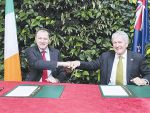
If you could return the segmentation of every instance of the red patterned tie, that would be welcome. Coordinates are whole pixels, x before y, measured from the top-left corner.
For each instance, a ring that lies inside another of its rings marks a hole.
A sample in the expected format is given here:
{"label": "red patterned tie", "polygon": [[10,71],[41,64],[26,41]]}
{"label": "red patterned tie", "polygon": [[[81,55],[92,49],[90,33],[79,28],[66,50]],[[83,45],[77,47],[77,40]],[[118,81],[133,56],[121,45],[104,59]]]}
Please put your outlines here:
{"label": "red patterned tie", "polygon": [[[43,82],[48,82],[45,80],[47,77],[47,70],[43,70],[42,81]],[[46,60],[45,53],[47,51],[42,51],[43,55],[43,60]]]}

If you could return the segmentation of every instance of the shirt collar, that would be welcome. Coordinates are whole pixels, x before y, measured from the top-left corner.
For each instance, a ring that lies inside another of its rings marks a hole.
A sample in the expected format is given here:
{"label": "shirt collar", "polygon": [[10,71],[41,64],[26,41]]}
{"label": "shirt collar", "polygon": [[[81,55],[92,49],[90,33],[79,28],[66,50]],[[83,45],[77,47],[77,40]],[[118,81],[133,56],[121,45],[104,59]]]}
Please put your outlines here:
{"label": "shirt collar", "polygon": [[119,56],[123,56],[121,57],[126,58],[127,56],[127,49],[123,55],[117,55],[119,54],[115,53],[115,58],[118,58]]}
{"label": "shirt collar", "polygon": [[[46,51],[47,54],[49,50],[48,47],[43,51]],[[43,50],[38,47],[40,52],[42,53]]]}

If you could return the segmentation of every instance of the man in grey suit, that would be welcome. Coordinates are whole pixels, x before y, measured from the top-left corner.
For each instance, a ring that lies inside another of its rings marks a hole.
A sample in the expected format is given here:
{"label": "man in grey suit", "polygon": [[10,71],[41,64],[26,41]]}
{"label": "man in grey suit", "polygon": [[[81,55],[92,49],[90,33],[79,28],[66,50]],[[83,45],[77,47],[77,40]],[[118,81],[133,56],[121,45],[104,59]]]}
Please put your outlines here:
{"label": "man in grey suit", "polygon": [[[102,53],[101,57],[92,62],[77,61],[73,61],[71,64],[72,69],[75,69],[76,67],[83,70],[94,71],[100,69],[100,84],[109,85],[119,85],[121,84],[116,84],[118,83],[117,80],[122,80],[122,84],[121,85],[130,85],[135,84],[139,86],[149,84],[150,78],[150,68],[148,68],[147,64],[140,53],[133,52],[126,49],[128,46],[129,40],[128,36],[125,32],[121,31],[116,31],[112,36],[112,42],[114,50],[115,51],[106,52]],[[120,70],[122,70],[120,75],[118,75],[123,77],[121,79],[116,78],[118,77],[117,72],[118,74],[118,68],[120,72]],[[120,63],[117,62],[121,62],[122,65],[122,68],[120,68],[121,66],[116,66]],[[121,60],[119,60],[119,55],[121,58]]]}
{"label": "man in grey suit", "polygon": [[[60,55],[60,51],[56,49],[49,47],[50,38],[50,34],[48,30],[44,28],[40,28],[36,33],[35,40],[37,44],[37,46],[27,48],[26,50],[25,48],[26,57],[28,61],[29,67],[30,72],[27,78],[26,77],[26,81],[34,81],[45,82],[49,82],[56,83],[61,82],[65,79],[66,75],[65,67],[69,67],[70,65],[69,61],[68,63],[62,62],[61,56]],[[44,72],[44,71],[46,72],[45,76],[47,77],[43,78]],[[45,59],[43,61],[43,54]],[[44,54],[43,52],[44,50]],[[64,67],[62,67],[63,65]]]}

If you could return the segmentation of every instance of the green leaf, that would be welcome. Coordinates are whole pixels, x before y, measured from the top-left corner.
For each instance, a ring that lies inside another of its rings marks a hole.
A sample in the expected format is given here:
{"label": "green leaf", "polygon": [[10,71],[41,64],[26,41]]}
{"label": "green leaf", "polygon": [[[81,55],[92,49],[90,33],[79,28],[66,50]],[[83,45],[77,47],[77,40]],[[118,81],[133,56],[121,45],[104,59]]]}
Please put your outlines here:
{"label": "green leaf", "polygon": [[73,49],[69,52],[72,53],[76,52],[75,51],[75,49]]}
{"label": "green leaf", "polygon": [[96,42],[98,45],[101,41],[101,39],[99,38],[98,39],[97,37]]}
{"label": "green leaf", "polygon": [[37,16],[36,19],[41,19],[41,16]]}
{"label": "green leaf", "polygon": [[79,73],[75,73],[76,78],[77,77],[80,77],[82,75]]}
{"label": "green leaf", "polygon": [[89,72],[88,71],[84,71],[83,74],[84,75],[89,75]]}
{"label": "green leaf", "polygon": [[108,14],[108,10],[105,10],[105,14]]}
{"label": "green leaf", "polygon": [[88,57],[87,59],[89,62],[92,61],[91,57]]}
{"label": "green leaf", "polygon": [[40,20],[45,20],[45,18],[43,17],[41,17]]}
{"label": "green leaf", "polygon": [[96,16],[97,19],[101,14],[101,12],[98,12]]}
{"label": "green leaf", "polygon": [[148,49],[146,54],[150,54],[150,49]]}
{"label": "green leaf", "polygon": [[53,20],[51,20],[51,24],[54,24],[56,22]]}
{"label": "green leaf", "polygon": [[50,20],[46,20],[46,25],[50,24]]}
{"label": "green leaf", "polygon": [[26,21],[29,25],[30,23],[30,19],[27,19]]}
{"label": "green leaf", "polygon": [[78,52],[76,50],[75,53],[76,57],[78,54]]}
{"label": "green leaf", "polygon": [[36,19],[31,19],[31,22],[34,23],[36,22]]}
{"label": "green leaf", "polygon": [[82,54],[80,54],[79,57],[81,60],[85,60],[85,56]]}
{"label": "green leaf", "polygon": [[89,82],[90,78],[89,75],[88,77],[87,75],[86,78]]}
{"label": "green leaf", "polygon": [[106,20],[105,19],[105,17],[103,16],[101,16],[102,21]]}
{"label": "green leaf", "polygon": [[19,14],[20,17],[25,17],[23,16],[27,13],[23,12],[20,12],[20,16]]}
{"label": "green leaf", "polygon": [[75,46],[82,46],[82,43],[77,42]]}
{"label": "green leaf", "polygon": [[34,13],[34,11],[35,10],[31,9],[29,11],[30,14]]}

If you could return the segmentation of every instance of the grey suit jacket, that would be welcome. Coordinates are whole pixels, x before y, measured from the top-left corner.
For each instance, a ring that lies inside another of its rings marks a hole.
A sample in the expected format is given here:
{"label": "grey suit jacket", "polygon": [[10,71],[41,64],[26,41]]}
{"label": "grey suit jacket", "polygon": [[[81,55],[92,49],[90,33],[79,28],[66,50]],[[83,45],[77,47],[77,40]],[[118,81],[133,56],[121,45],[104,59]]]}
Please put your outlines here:
{"label": "grey suit jacket", "polygon": [[58,61],[62,61],[62,59],[61,59],[59,50],[52,48],[49,47],[50,55],[50,61],[47,61],[43,60],[42,55],[39,50],[37,46],[33,46],[35,47],[30,47],[26,49],[25,50],[26,57],[29,65],[29,68],[30,72],[27,78],[26,77],[26,81],[39,81],[43,74],[43,70],[52,70],[52,76],[56,78],[61,82],[65,79],[66,75],[66,72],[64,67],[58,67],[57,69],[57,63]]}
{"label": "grey suit jacket", "polygon": [[[109,51],[111,52],[104,52],[101,56],[101,57],[92,62],[85,62],[81,61],[80,66],[77,68],[84,70],[92,71],[96,71],[96,70],[100,69],[100,84],[108,85],[107,84],[109,83],[112,69],[115,55],[115,52],[113,51]],[[142,76],[142,78],[144,78],[148,80],[149,82],[150,80],[150,68],[148,68],[147,64],[143,58],[142,54],[136,53],[132,51],[127,50],[127,67],[126,72],[127,76],[126,80],[127,78],[127,83],[128,85],[132,85],[134,83],[130,82],[131,79],[136,77],[140,77],[140,73]]]}

